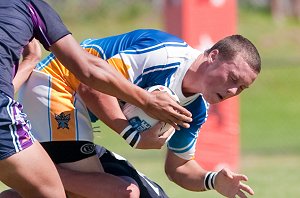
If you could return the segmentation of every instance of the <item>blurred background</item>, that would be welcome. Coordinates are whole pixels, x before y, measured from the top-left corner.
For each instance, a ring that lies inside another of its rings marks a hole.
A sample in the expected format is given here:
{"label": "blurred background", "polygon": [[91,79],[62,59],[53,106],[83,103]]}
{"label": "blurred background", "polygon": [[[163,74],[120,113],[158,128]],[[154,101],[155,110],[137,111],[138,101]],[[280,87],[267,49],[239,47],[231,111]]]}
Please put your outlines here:
{"label": "blurred background", "polygon": [[[262,61],[262,71],[257,80],[250,89],[242,93],[239,99],[239,164],[237,171],[246,174],[249,178],[248,184],[254,189],[256,198],[279,198],[286,197],[295,198],[300,196],[300,172],[299,168],[300,160],[300,122],[299,117],[300,107],[299,103],[300,97],[300,0],[241,0],[236,2],[237,6],[237,22],[236,33],[244,35],[256,45],[261,55]],[[99,38],[129,31],[140,28],[152,28],[166,30],[164,17],[163,0],[47,0],[58,12],[69,29],[79,42],[86,38]],[[141,151],[132,149],[118,136],[104,125],[99,122],[94,125],[96,142],[118,153],[126,158],[139,170],[162,186],[171,198],[194,197],[221,197],[214,191],[200,193],[190,192],[180,188],[168,180],[164,173],[164,162],[165,148],[159,151],[153,150]],[[7,189],[5,185],[0,185],[0,190]],[[203,18],[198,20],[209,20],[209,18]],[[224,27],[227,21],[223,21]],[[44,52],[45,57],[48,52]]]}

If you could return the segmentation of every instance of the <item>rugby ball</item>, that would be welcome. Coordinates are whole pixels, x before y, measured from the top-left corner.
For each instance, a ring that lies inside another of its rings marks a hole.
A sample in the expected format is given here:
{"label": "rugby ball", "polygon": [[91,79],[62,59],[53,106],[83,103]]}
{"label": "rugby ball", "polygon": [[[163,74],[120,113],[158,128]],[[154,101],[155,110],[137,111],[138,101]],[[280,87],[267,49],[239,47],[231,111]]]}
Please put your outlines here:
{"label": "rugby ball", "polygon": [[[141,109],[129,103],[125,103],[125,104],[122,109],[123,112],[125,116],[129,122],[132,126],[134,128],[139,132],[142,132],[150,128],[159,122],[159,121],[153,118],[148,115]],[[160,85],[156,85],[145,89],[150,92],[158,91],[162,91],[168,93],[175,101],[179,103],[179,100],[176,94],[169,88],[165,86]],[[160,134],[162,134],[171,128],[171,125],[170,125],[166,123],[161,127],[160,132]]]}

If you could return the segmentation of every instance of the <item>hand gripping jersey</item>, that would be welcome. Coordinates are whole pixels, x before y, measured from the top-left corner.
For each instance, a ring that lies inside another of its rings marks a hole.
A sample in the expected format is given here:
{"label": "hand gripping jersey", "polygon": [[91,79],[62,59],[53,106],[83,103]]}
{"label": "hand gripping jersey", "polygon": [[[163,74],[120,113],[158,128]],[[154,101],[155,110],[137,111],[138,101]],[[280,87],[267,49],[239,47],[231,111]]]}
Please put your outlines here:
{"label": "hand gripping jersey", "polygon": [[[182,92],[182,81],[188,69],[200,53],[200,52],[192,48],[179,38],[164,32],[157,30],[143,29],[101,39],[87,39],[80,44],[90,53],[106,60],[112,65],[127,79],[133,83],[143,88],[158,85],[163,85],[172,89],[179,98],[181,105],[188,109],[193,115],[193,121],[190,125],[189,129],[182,128],[178,133],[175,133],[168,143],[168,148],[181,158],[189,160],[194,157],[196,142],[199,130],[207,118],[208,104],[204,99],[200,93],[189,97],[185,97]],[[56,139],[57,136],[62,136],[61,128],[67,128],[66,125],[75,129],[72,137],[75,140],[90,138],[91,130],[88,118],[88,112],[76,91],[79,81],[65,68],[58,61],[52,53],[37,66],[37,70],[30,79],[28,84],[33,83],[39,79],[44,82],[42,87],[30,85],[30,89],[36,94],[39,99],[31,98],[45,104],[38,107],[36,102],[29,107],[35,106],[41,111],[43,105],[48,107],[48,118],[37,118],[41,115],[45,115],[45,112],[36,113],[32,119],[44,121],[39,124],[45,132],[50,125],[49,131],[43,135],[41,141],[50,141]],[[65,126],[60,126],[58,122],[63,122]],[[29,116],[33,115],[29,112]],[[33,129],[37,128],[33,125]]]}

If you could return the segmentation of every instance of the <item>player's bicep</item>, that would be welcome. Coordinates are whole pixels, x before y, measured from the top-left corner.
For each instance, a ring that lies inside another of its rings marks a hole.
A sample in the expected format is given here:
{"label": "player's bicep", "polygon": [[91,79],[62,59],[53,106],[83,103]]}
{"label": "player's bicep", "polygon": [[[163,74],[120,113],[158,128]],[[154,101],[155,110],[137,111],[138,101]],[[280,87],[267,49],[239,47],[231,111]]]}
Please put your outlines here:
{"label": "player's bicep", "polygon": [[183,159],[176,155],[173,151],[169,150],[167,152],[165,163],[165,168],[166,172],[168,175],[169,176],[173,175],[176,172],[177,168],[183,165],[188,161],[184,159]]}
{"label": "player's bicep", "polygon": [[190,128],[186,129],[182,128],[180,131],[176,131],[168,143],[168,149],[174,153],[176,155],[181,158],[185,160],[188,160],[193,159],[195,152],[195,147],[197,138],[198,130],[199,129],[194,129],[194,130]]}

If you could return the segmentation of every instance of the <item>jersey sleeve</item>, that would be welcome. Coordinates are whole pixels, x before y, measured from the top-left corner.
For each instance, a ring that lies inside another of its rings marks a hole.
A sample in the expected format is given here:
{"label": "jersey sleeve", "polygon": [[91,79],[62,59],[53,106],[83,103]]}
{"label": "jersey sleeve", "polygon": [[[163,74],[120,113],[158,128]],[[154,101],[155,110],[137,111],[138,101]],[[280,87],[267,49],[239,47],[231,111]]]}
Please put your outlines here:
{"label": "jersey sleeve", "polygon": [[197,97],[193,102],[184,107],[191,112],[193,116],[193,120],[190,124],[190,128],[181,128],[181,130],[180,131],[176,131],[169,141],[167,147],[172,151],[179,157],[186,160],[190,160],[194,158],[196,147],[196,143],[201,126],[204,124],[207,118],[208,107],[208,103],[204,100],[202,96]]}
{"label": "jersey sleeve", "polygon": [[50,53],[47,57],[37,64],[36,69],[44,72],[45,73],[49,74],[54,78],[55,78],[57,83],[59,84],[67,90],[72,91],[70,90],[77,91],[79,84],[80,86],[80,81],[76,78],[74,74],[69,71],[55,56],[53,53]]}
{"label": "jersey sleeve", "polygon": [[46,2],[39,0],[31,0],[28,6],[30,11],[31,18],[33,22],[34,28],[34,36],[43,44],[44,48],[48,50],[51,45],[63,37],[71,33],[66,29],[66,27],[59,16]]}

